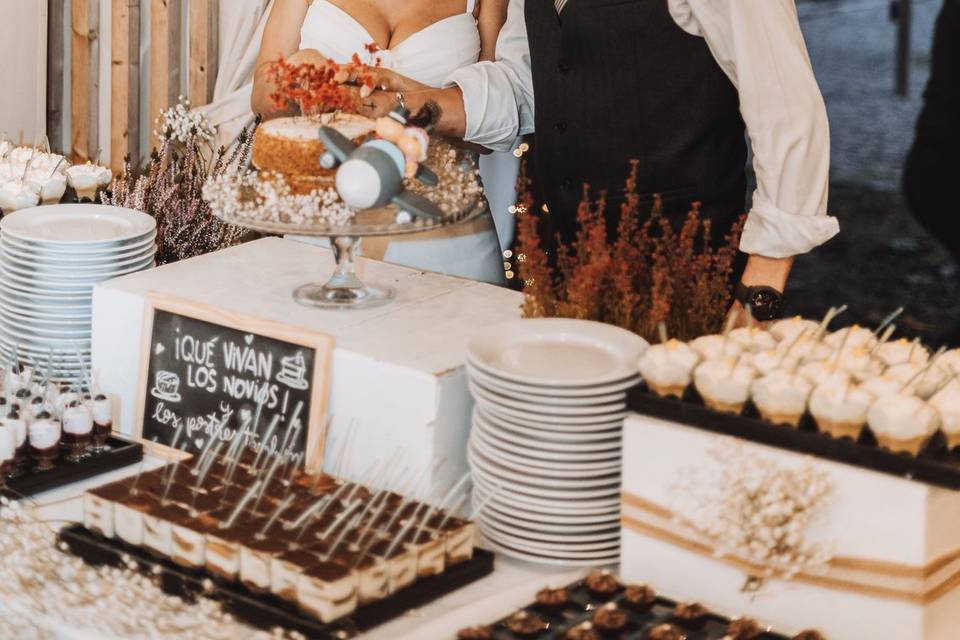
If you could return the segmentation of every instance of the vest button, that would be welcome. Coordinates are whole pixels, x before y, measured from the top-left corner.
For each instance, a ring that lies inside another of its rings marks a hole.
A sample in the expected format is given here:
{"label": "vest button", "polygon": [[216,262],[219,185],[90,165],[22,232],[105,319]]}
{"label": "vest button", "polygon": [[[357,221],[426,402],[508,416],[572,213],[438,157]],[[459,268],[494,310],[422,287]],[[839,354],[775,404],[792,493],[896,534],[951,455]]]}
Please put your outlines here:
{"label": "vest button", "polygon": [[566,131],[568,126],[566,122],[564,121],[559,121],[555,124],[555,128],[557,131],[564,132]]}

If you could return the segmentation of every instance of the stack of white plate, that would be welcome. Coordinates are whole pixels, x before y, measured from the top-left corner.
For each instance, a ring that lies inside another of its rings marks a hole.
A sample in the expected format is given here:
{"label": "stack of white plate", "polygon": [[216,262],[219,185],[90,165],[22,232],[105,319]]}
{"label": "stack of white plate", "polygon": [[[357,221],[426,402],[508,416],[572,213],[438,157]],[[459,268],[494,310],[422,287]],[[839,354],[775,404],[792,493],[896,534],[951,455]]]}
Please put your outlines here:
{"label": "stack of white plate", "polygon": [[618,561],[620,537],[620,488],[622,453],[621,439],[627,391],[639,382],[638,359],[648,345],[642,338],[622,329],[598,323],[563,319],[520,320],[489,328],[469,344],[467,358],[471,390],[476,401],[469,450],[474,486],[474,504],[484,504],[477,521],[488,544],[502,553],[534,562],[567,565],[601,565]]}
{"label": "stack of white plate", "polygon": [[155,219],[138,211],[110,206],[69,204],[45,206],[11,213],[0,221],[0,359],[6,360],[16,354],[23,363],[33,361],[45,368],[50,361],[54,363],[53,377],[70,379],[79,374],[81,361],[90,362],[91,298],[94,285],[116,277],[149,268],[154,264],[156,229]]}

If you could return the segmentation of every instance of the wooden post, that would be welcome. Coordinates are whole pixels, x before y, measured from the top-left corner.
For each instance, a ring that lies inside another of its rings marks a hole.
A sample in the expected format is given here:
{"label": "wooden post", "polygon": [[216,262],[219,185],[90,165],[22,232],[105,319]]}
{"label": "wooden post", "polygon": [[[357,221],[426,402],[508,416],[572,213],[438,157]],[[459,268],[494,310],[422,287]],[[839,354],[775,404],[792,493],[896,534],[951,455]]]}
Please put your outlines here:
{"label": "wooden post", "polygon": [[48,0],[47,61],[46,108],[46,129],[52,152],[63,153],[63,132],[64,96],[63,85],[65,65],[64,61],[65,51],[64,25],[65,17],[65,0]]}
{"label": "wooden post", "polygon": [[895,70],[895,91],[897,95],[906,97],[909,92],[909,72],[911,52],[912,0],[898,0],[897,11],[898,26],[897,35],[897,44]]}
{"label": "wooden post", "polygon": [[150,26],[151,44],[149,77],[150,81],[148,122],[152,124],[161,112],[176,104],[180,93],[181,11],[181,0],[154,0],[151,4]]}
{"label": "wooden post", "polygon": [[188,96],[192,106],[197,107],[208,104],[212,101],[218,68],[218,0],[189,0],[189,67]]}
{"label": "wooden post", "polygon": [[139,0],[112,0],[111,105],[111,167],[116,174],[122,169],[125,156],[129,155],[135,164],[140,160],[139,145],[139,29],[140,17]]}
{"label": "wooden post", "polygon": [[71,126],[72,130],[71,155],[74,162],[85,162],[95,157],[97,152],[99,122],[98,109],[99,65],[98,43],[99,21],[99,0],[73,0],[71,12],[72,31],[71,42],[72,49],[71,56]]}

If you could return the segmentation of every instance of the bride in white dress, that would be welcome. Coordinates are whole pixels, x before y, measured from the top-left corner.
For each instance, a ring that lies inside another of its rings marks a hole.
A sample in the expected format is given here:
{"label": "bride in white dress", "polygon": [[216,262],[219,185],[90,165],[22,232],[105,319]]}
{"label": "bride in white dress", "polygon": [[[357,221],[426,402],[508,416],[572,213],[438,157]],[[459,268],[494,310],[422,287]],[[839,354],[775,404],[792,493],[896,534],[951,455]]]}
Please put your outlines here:
{"label": "bride in white dress", "polygon": [[[497,36],[505,20],[507,0],[317,0],[276,0],[264,33],[254,84],[252,103],[253,109],[267,118],[293,114],[275,109],[268,98],[271,89],[262,70],[266,64],[281,57],[295,56],[297,51],[313,49],[338,63],[348,62],[355,53],[368,63],[378,63],[384,68],[422,84],[439,87],[454,70],[482,59],[493,59]],[[363,242],[363,255],[415,268],[499,284],[504,282],[503,258],[492,216],[488,212],[476,221],[422,234]],[[370,53],[365,45],[376,43],[378,51]]]}

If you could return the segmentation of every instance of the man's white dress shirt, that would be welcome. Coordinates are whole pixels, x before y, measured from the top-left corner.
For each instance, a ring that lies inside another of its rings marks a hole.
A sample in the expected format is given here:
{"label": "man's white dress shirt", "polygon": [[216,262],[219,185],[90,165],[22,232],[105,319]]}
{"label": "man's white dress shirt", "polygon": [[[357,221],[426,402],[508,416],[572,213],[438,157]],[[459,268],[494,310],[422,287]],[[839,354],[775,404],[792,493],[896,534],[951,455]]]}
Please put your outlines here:
{"label": "man's white dress shirt", "polygon": [[[800,28],[794,0],[667,0],[672,18],[685,31],[704,38],[715,59],[738,90],[742,114],[751,140],[757,187],[739,248],[746,253],[778,258],[807,253],[839,232],[838,220],[826,214],[829,173],[829,130],[824,103],[813,72]],[[450,76],[447,83],[461,88],[466,112],[466,140],[496,150],[511,150],[518,137],[534,131],[534,101],[529,49],[524,18],[524,0],[509,0],[508,16],[497,43],[496,60],[461,68]],[[560,11],[575,0],[555,0]]]}

